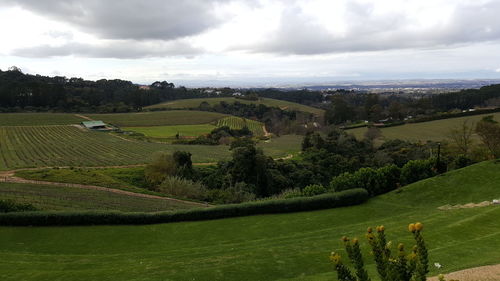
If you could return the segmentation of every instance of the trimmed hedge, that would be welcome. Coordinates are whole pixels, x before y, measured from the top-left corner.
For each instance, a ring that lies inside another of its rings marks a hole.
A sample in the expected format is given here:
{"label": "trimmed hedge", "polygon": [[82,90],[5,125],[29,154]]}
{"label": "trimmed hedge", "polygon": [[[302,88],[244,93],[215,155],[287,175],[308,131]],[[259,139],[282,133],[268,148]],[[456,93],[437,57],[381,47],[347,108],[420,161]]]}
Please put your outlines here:
{"label": "trimmed hedge", "polygon": [[354,189],[345,191],[320,195],[311,197],[306,197],[234,204],[202,209],[195,209],[172,212],[142,213],[128,213],[108,211],[74,212],[34,212],[12,213],[0,214],[0,225],[19,226],[59,226],[82,225],[135,225],[190,221],[209,220],[254,215],[284,213],[326,209],[360,204],[366,201],[369,197],[368,191],[362,189]]}

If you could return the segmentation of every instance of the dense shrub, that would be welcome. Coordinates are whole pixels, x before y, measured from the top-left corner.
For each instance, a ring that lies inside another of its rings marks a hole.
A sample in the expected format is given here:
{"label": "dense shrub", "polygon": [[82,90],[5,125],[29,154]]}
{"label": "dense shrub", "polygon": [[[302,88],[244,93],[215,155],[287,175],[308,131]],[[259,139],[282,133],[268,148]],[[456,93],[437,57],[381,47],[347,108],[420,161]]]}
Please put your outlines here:
{"label": "dense shrub", "polygon": [[309,185],[304,188],[302,192],[303,196],[313,196],[322,194],[327,192],[326,188],[323,187],[323,185],[317,184],[312,184],[314,185]]}
{"label": "dense shrub", "polygon": [[165,223],[172,222],[191,221],[208,220],[253,215],[283,213],[306,211],[333,208],[360,204],[366,201],[369,197],[367,192],[363,189],[354,189],[337,193],[332,193],[309,197],[253,202],[220,206],[211,208],[186,210],[174,212],[142,213],[100,212],[33,212],[0,214],[0,225],[25,226],[75,225],[123,225]]}
{"label": "dense shrub", "polygon": [[0,213],[17,212],[35,211],[37,210],[32,204],[26,203],[19,203],[9,199],[7,200],[0,200]]}
{"label": "dense shrub", "polygon": [[401,180],[404,185],[410,184],[417,181],[435,176],[437,174],[434,168],[435,164],[435,160],[431,159],[432,160],[412,160],[405,164],[401,170]]}
{"label": "dense shrub", "polygon": [[207,191],[205,187],[201,183],[193,181],[176,176],[168,176],[156,189],[156,191],[169,195],[182,198],[192,199],[199,200],[203,201],[207,199]]}
{"label": "dense shrub", "polygon": [[372,196],[385,193],[390,191],[396,189],[400,181],[400,169],[394,165],[390,165],[385,167],[377,169],[367,168],[363,168],[353,173],[344,173],[336,177],[331,180],[329,188],[334,191],[339,191],[357,188],[365,188]]}

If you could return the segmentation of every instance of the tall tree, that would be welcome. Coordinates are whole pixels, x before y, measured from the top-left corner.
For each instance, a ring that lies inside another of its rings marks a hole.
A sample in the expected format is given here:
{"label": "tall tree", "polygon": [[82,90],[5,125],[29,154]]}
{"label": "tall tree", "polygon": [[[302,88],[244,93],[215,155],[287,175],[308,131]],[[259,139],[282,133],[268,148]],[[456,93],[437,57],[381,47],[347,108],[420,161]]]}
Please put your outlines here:
{"label": "tall tree", "polygon": [[476,128],[476,132],[480,137],[482,141],[489,150],[491,154],[494,158],[500,158],[500,125],[494,120],[492,115],[485,117],[477,123]]}
{"label": "tall tree", "polygon": [[469,125],[469,120],[464,120],[461,125],[451,129],[448,137],[452,142],[457,147],[461,154],[467,155],[473,142],[473,138],[472,138],[474,130],[473,124]]}

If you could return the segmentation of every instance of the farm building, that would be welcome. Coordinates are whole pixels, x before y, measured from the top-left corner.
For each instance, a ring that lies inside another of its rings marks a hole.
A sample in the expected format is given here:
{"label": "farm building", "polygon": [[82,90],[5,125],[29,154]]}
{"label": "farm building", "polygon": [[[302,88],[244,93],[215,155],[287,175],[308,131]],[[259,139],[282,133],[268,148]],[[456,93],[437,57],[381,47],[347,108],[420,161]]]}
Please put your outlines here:
{"label": "farm building", "polygon": [[104,122],[100,121],[85,121],[81,123],[85,128],[95,130],[104,130],[109,129]]}

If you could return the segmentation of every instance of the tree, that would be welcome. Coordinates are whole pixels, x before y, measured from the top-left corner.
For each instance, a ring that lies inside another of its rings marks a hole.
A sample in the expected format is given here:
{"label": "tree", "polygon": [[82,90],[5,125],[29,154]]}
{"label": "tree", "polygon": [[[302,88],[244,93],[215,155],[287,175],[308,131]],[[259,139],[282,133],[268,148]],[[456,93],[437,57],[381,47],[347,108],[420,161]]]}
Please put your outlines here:
{"label": "tree", "polygon": [[471,125],[469,127],[468,120],[464,120],[462,124],[450,130],[449,136],[448,136],[451,140],[456,146],[462,155],[467,155],[469,151],[473,141],[472,135],[473,135],[474,129],[473,125]]}
{"label": "tree", "polygon": [[167,153],[162,152],[154,155],[153,161],[145,167],[145,177],[147,181],[151,184],[156,186],[162,182],[167,176],[171,176],[176,175],[177,171],[177,167],[175,159],[172,155]]}
{"label": "tree", "polygon": [[500,158],[500,125],[494,120],[492,115],[485,117],[477,123],[475,131],[480,137],[482,141],[488,149],[494,158]]}
{"label": "tree", "polygon": [[374,126],[370,126],[366,132],[365,131],[364,137],[367,139],[372,141],[381,137],[382,135],[381,130],[378,128]]}

